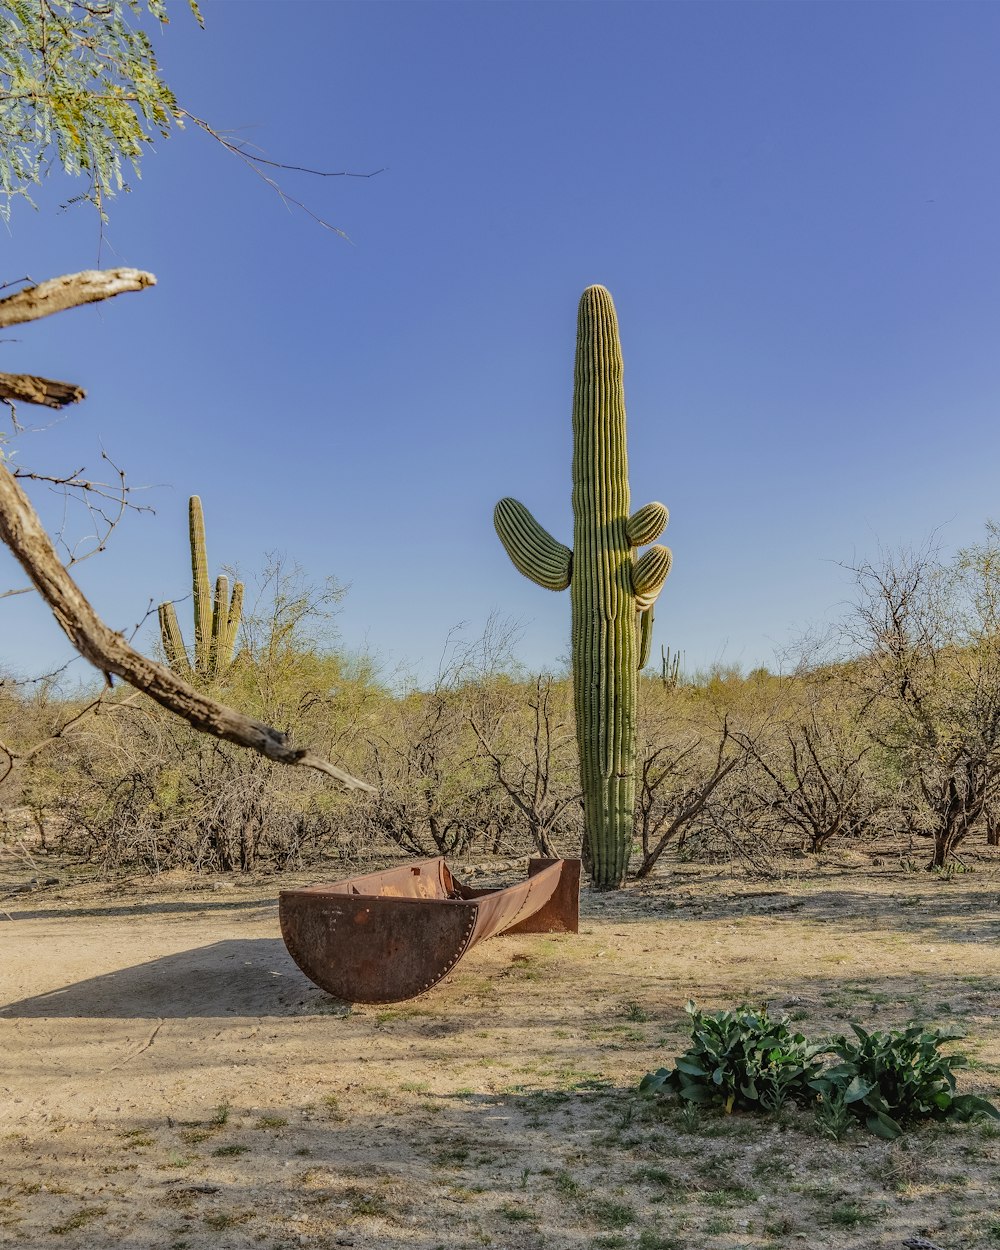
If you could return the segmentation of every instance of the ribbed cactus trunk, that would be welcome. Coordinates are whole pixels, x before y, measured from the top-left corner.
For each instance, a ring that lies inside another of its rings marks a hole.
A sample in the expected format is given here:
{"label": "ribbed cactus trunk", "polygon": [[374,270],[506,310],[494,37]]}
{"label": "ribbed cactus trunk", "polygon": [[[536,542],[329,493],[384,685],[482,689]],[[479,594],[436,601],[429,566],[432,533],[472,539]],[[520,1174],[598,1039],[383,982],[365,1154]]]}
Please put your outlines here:
{"label": "ribbed cactus trunk", "polygon": [[654,545],[637,559],[636,549],[652,542],[667,524],[667,510],[661,503],[649,503],[630,516],[622,363],[616,314],[610,295],[602,286],[585,290],[579,308],[574,378],[572,496],[574,515],[574,546],[571,552],[543,529],[524,506],[512,499],[501,500],[495,511],[495,526],[517,569],[539,584],[554,591],[570,586],[572,611],[572,664],[578,748],[586,825],[587,858],[593,883],[600,888],[617,888],[624,883],[631,851],[634,818],[636,701],[638,673],[650,656],[653,605],[671,566],[670,550]]}
{"label": "ribbed cactus trunk", "polygon": [[211,586],[208,570],[206,535],[202,503],[199,496],[192,496],[189,500],[189,537],[191,557],[195,647],[195,666],[198,677],[205,678],[211,677],[212,659],[212,633],[213,607]]}

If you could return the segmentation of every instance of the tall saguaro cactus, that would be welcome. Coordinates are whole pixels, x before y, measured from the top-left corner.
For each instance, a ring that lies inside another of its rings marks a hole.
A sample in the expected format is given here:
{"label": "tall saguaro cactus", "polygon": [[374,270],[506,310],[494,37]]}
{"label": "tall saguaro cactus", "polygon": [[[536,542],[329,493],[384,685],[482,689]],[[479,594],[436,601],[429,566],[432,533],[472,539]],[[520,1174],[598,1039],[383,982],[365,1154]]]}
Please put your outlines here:
{"label": "tall saguaro cactus", "polygon": [[244,585],[240,582],[234,583],[230,600],[228,577],[221,575],[216,580],[214,601],[209,580],[203,510],[200,498],[193,495],[189,501],[189,528],[191,552],[194,617],[194,662],[193,669],[172,602],[162,603],[158,609],[162,643],[170,666],[181,676],[211,680],[223,675],[232,663],[242,612]]}
{"label": "tall saguaro cactus", "polygon": [[496,505],[494,520],[498,535],[516,567],[537,584],[554,591],[570,587],[572,614],[572,665],[577,732],[590,868],[595,886],[615,889],[624,882],[632,844],[635,784],[635,730],[637,675],[649,657],[654,602],[669,572],[672,558],[669,548],[653,545],[640,556],[637,549],[653,542],[667,525],[668,511],[661,503],[650,503],[630,514],[622,362],[616,313],[608,290],[596,285],[584,291],[579,307],[574,377],[572,495],[575,540],[572,551],[552,537],[520,502],[506,497]]}

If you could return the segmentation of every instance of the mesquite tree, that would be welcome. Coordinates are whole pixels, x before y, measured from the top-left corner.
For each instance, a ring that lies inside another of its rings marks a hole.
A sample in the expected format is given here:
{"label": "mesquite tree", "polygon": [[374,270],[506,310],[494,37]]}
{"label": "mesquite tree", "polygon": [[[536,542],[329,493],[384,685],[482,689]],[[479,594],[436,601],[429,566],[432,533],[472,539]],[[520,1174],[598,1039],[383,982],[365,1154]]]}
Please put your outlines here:
{"label": "mesquite tree", "polygon": [[861,591],[853,623],[855,637],[867,654],[860,672],[877,719],[871,731],[902,781],[917,833],[932,838],[934,850],[927,868],[943,867],[973,827],[1000,801],[1000,530],[990,524],[985,541],[959,552],[953,560],[944,563],[931,553],[901,555],[855,569]]}

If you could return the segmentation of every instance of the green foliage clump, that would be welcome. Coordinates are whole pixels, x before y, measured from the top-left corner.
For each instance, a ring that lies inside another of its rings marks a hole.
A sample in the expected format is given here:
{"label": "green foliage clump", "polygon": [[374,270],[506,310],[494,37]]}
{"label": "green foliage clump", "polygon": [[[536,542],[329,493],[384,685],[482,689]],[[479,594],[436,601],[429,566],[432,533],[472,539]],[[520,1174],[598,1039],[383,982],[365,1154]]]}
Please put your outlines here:
{"label": "green foliage clump", "polygon": [[842,1104],[872,1132],[890,1141],[899,1136],[905,1127],[921,1119],[953,1119],[966,1122],[979,1112],[1000,1119],[1000,1112],[985,1099],[974,1095],[958,1095],[954,1069],[969,1066],[964,1054],[942,1055],[941,1045],[963,1036],[960,1031],[927,1029],[916,1023],[902,1030],[868,1032],[856,1024],[850,1024],[857,1040],[840,1035],[827,1046],[842,1062],[826,1069],[811,1084],[827,1104]]}
{"label": "green foliage clump", "polygon": [[[982,1096],[957,1094],[954,1070],[969,1065],[964,1054],[941,1055],[941,1045],[962,1035],[953,1031],[928,1029],[916,1023],[904,1029],[870,1033],[854,1023],[851,1027],[857,1040],[841,1036],[819,1043],[810,1043],[803,1035],[790,1033],[787,1018],[772,1019],[765,1010],[747,1009],[702,1014],[691,1001],[685,1009],[692,1018],[692,1044],[671,1069],[663,1068],[642,1078],[639,1090],[650,1095],[663,1091],[675,1091],[688,1104],[722,1105],[727,1114],[736,1109],[777,1111],[790,1099],[804,1105],[816,1104],[827,1120],[837,1119],[839,1140],[843,1120],[853,1117],[886,1141],[897,1138],[907,1126],[925,1118],[967,1121],[981,1113],[1000,1120],[1000,1111]],[[841,1060],[826,1066],[820,1056],[833,1053]]]}
{"label": "green foliage clump", "polygon": [[[160,26],[168,23],[165,0],[112,0],[90,5],[77,0],[12,0],[0,8],[0,216],[7,216],[12,196],[27,196],[30,185],[40,183],[52,166],[89,178],[90,187],[83,197],[103,209],[104,202],[124,187],[124,162],[129,162],[137,172],[142,151],[158,135],[165,137],[184,117],[171,90],[162,78],[149,36],[139,23],[147,15]],[[196,0],[187,0],[200,23]]]}
{"label": "green foliage clump", "polygon": [[685,1006],[691,1018],[692,1044],[673,1069],[662,1068],[644,1077],[639,1090],[650,1094],[671,1089],[688,1102],[721,1105],[728,1114],[735,1109],[780,1109],[788,1099],[805,1103],[816,1097],[810,1083],[822,1067],[817,1057],[825,1046],[808,1043],[802,1034],[790,1032],[787,1017],[771,1018],[765,1010],[742,1009],[708,1014],[700,1012],[692,1001]]}

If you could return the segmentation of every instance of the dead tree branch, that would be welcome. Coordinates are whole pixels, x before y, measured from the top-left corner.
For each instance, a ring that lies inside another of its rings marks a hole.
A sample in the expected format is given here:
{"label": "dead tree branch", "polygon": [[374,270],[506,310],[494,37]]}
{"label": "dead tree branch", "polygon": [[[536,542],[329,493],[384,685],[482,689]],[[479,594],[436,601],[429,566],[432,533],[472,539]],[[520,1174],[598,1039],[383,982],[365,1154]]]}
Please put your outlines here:
{"label": "dead tree branch", "polygon": [[34,320],[89,303],[101,301],[131,291],[140,291],[156,283],[155,275],[128,267],[109,270],[89,270],[48,280],[25,288],[0,300],[0,329]]}
{"label": "dead tree branch", "polygon": [[24,402],[58,409],[85,398],[85,392],[83,388],[75,384],[45,378],[33,375],[0,372],[0,401],[9,404]]}

